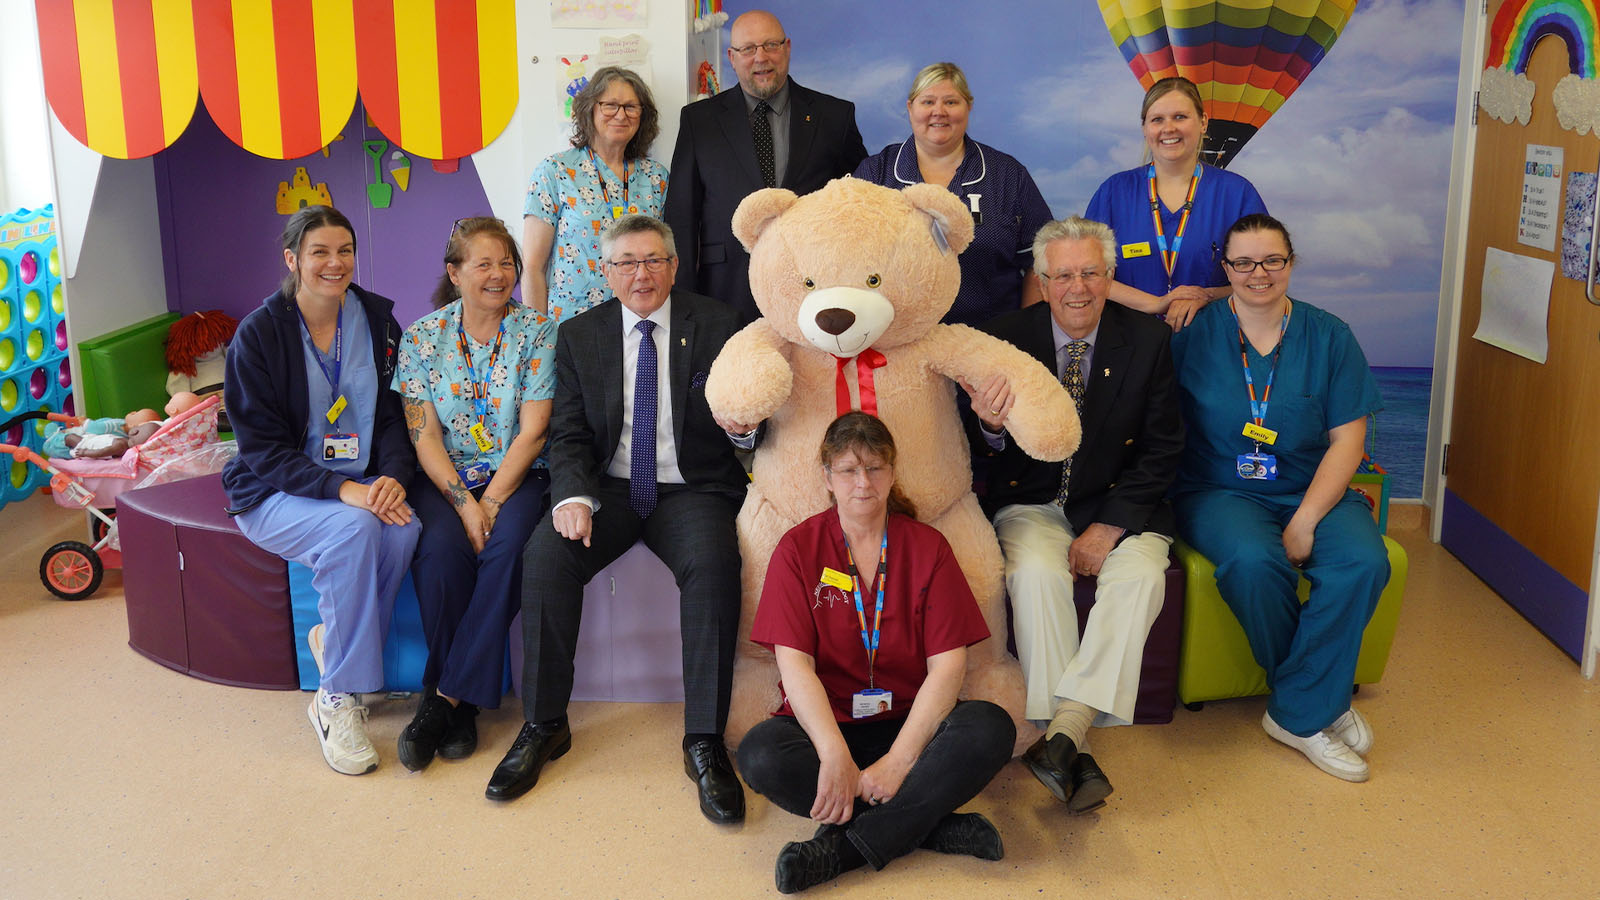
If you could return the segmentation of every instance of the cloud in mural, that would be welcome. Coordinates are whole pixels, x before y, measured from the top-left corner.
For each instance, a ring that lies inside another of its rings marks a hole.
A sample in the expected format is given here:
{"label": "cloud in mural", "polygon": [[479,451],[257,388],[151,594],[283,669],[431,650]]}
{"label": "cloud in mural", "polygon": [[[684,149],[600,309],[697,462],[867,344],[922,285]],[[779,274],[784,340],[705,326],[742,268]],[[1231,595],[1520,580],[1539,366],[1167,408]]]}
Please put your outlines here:
{"label": "cloud in mural", "polygon": [[1535,85],[1526,75],[1498,68],[1484,69],[1479,95],[1479,106],[1490,116],[1508,124],[1515,122],[1527,125],[1531,118],[1531,107]]}

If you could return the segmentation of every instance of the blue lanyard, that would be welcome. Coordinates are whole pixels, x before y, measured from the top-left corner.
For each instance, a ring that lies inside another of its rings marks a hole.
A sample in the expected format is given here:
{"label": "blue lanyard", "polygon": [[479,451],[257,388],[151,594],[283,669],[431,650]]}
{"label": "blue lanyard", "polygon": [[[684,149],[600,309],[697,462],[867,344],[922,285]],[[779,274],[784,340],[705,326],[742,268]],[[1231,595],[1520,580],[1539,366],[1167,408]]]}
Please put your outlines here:
{"label": "blue lanyard", "polygon": [[331,372],[323,361],[321,355],[317,350],[302,312],[296,303],[296,309],[300,322],[313,349],[313,356],[328,382],[335,402],[340,395],[339,382],[342,365],[342,319],[343,301],[341,298],[339,313],[336,322],[335,338],[332,349],[333,367]]}
{"label": "blue lanyard", "polygon": [[492,376],[493,369],[501,350],[505,334],[504,315],[501,320],[499,330],[486,365],[485,378],[480,380],[472,360],[469,345],[462,321],[465,312],[458,309],[458,347],[468,374],[472,388],[471,392],[475,413],[480,423],[484,423],[489,409],[488,398],[488,378]]}
{"label": "blue lanyard", "polygon": [[885,529],[880,548],[880,556],[877,572],[876,606],[870,635],[867,628],[859,577],[847,539],[846,544],[847,562],[852,580],[854,599],[863,645],[866,650],[869,668],[869,688],[873,687],[873,680],[876,654],[881,636],[881,619],[884,602],[884,586],[886,578],[887,523],[885,521]]}
{"label": "blue lanyard", "polygon": [[1239,337],[1244,378],[1249,396],[1251,411],[1255,424],[1261,426],[1266,416],[1271,390],[1290,318],[1290,309],[1286,309],[1283,317],[1279,341],[1274,349],[1272,363],[1261,400],[1257,401],[1246,348],[1246,340],[1230,297],[1230,311],[1234,317]]}

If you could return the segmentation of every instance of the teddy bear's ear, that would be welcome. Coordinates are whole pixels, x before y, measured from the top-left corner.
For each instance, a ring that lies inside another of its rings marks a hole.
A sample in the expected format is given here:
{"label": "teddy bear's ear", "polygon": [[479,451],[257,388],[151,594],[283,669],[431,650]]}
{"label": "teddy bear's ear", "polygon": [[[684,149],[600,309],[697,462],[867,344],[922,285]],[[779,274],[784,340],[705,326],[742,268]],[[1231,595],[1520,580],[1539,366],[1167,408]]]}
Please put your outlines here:
{"label": "teddy bear's ear", "polygon": [[[958,255],[970,244],[974,236],[974,225],[971,214],[956,195],[943,186],[924,182],[908,186],[902,192],[912,205],[930,218],[930,229],[934,231],[935,244],[948,247]],[[944,237],[941,243],[940,234]]]}
{"label": "teddy bear's ear", "polygon": [[753,252],[755,242],[772,222],[796,203],[799,197],[788,189],[769,188],[757,191],[747,196],[736,209],[732,219],[732,230],[747,252]]}

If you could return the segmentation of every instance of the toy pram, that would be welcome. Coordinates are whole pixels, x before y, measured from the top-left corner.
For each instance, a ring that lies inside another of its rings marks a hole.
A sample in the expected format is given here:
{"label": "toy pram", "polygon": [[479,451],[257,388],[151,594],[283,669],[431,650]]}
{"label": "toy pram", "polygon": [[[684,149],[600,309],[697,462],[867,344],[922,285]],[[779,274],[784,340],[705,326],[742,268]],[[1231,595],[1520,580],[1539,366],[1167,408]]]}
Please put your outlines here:
{"label": "toy pram", "polygon": [[[46,588],[61,599],[78,600],[91,596],[100,586],[105,568],[121,568],[120,544],[116,541],[115,500],[164,463],[218,440],[218,411],[221,401],[220,395],[213,395],[164,423],[147,441],[129,448],[121,457],[113,459],[49,459],[26,447],[0,443],[0,452],[49,472],[52,495],[59,506],[85,509],[89,517],[90,543],[68,540],[56,544],[45,551],[40,563],[40,578]],[[46,419],[69,425],[82,424],[83,418],[35,410],[0,424],[0,435],[29,420]]]}

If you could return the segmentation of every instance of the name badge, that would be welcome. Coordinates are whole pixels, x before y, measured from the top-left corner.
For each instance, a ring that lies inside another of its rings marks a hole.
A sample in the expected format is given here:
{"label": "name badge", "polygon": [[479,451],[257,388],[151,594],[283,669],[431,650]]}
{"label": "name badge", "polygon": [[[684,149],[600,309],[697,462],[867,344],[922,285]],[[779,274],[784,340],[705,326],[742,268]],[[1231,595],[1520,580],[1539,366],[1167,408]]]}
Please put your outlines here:
{"label": "name badge", "polygon": [[1124,259],[1130,259],[1140,257],[1150,256],[1151,250],[1149,242],[1139,242],[1121,245],[1121,254]]}
{"label": "name badge", "polygon": [[1274,445],[1278,435],[1276,431],[1264,427],[1248,421],[1244,426],[1242,432],[1244,437],[1270,445]]}
{"label": "name badge", "polygon": [[890,711],[893,707],[893,697],[892,692],[881,689],[865,689],[856,693],[852,697],[852,717],[859,719],[878,715]]}
{"label": "name badge", "polygon": [[493,473],[487,461],[481,460],[457,469],[458,475],[464,487],[469,490],[473,490],[488,483]]}
{"label": "name badge", "polygon": [[348,404],[344,395],[340,394],[329,407],[325,414],[325,418],[330,424],[334,423],[346,408]]}
{"label": "name badge", "polygon": [[495,447],[495,442],[487,434],[487,430],[482,422],[472,424],[469,428],[469,434],[472,438],[481,452],[491,452]]}
{"label": "name badge", "polygon": [[854,590],[854,584],[849,575],[829,567],[824,567],[820,580],[822,584],[829,585],[848,592]]}
{"label": "name badge", "polygon": [[982,194],[968,194],[967,198],[975,227],[982,224],[981,199]]}
{"label": "name badge", "polygon": [[341,433],[332,433],[324,435],[323,446],[323,457],[324,461],[345,460],[356,460],[359,456],[359,439],[357,435]]}
{"label": "name badge", "polygon": [[621,205],[613,205],[612,212],[613,219],[620,219],[625,215],[627,211],[625,207]]}
{"label": "name badge", "polygon": [[1238,455],[1236,464],[1238,476],[1242,479],[1249,480],[1275,480],[1278,474],[1275,454],[1248,453]]}

